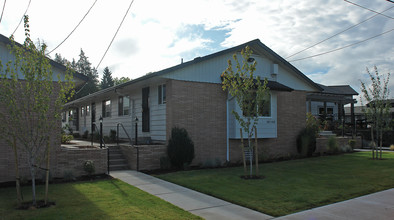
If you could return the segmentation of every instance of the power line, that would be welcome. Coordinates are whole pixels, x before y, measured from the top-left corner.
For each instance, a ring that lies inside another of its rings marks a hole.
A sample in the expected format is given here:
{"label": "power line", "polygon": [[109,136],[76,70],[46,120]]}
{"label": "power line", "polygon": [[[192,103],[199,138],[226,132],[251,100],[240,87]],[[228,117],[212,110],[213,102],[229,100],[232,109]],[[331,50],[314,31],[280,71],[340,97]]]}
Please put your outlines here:
{"label": "power line", "polygon": [[134,1],[135,0],[132,0],[122,20],[118,28],[113,37],[104,54],[100,61],[96,67],[96,71],[97,70],[101,63],[107,53],[115,38],[117,34],[125,19]]}
{"label": "power line", "polygon": [[[307,50],[320,44],[328,40],[334,38],[332,37],[338,36],[338,35],[343,33],[363,23],[364,23],[369,20],[379,15],[380,14],[376,14],[356,24],[349,27],[344,30],[337,33],[327,38],[312,45],[302,50],[287,57],[284,59],[287,59],[296,55]],[[382,13],[389,10],[393,8],[394,6],[392,6],[381,12]]]}
{"label": "power line", "polygon": [[51,53],[63,44],[79,26],[85,18],[89,13],[95,4],[96,4],[97,0],[94,1],[94,2],[87,12],[75,27],[66,38],[53,49],[49,52],[46,54],[49,55]]}
{"label": "power line", "polygon": [[2,11],[0,19],[0,24],[3,16],[3,15],[6,3],[6,0],[4,0],[3,8]]}
{"label": "power line", "polygon": [[393,17],[389,16],[386,15],[373,10],[357,4],[347,0],[344,0],[344,1],[354,5],[370,11],[381,15],[391,19],[394,19]]}
{"label": "power line", "polygon": [[319,56],[323,55],[337,51],[353,46],[367,41],[378,37],[388,33],[394,30],[394,29],[390,29],[392,30],[389,30],[380,34],[374,36],[363,40],[358,42],[341,47],[336,49],[325,52],[318,54],[317,54],[310,56],[298,59],[296,59],[288,61],[289,62],[293,62],[302,60]]}
{"label": "power line", "polygon": [[12,34],[13,36],[19,27],[24,18],[24,17],[26,14],[28,10],[31,3],[31,0],[29,0],[28,6],[27,7],[23,15],[22,14],[22,19],[21,17],[20,21],[15,29]]}

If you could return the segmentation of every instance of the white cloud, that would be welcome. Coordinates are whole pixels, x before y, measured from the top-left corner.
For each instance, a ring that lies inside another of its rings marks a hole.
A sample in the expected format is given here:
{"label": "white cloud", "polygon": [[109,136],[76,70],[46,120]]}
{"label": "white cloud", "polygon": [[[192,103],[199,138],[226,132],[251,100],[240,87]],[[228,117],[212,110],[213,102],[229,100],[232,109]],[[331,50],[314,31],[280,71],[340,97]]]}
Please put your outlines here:
{"label": "white cloud", "polygon": [[[249,1],[245,2],[232,0],[214,1],[203,0],[195,1],[167,0],[169,1],[136,0],[131,7],[130,11],[113,44],[99,68],[100,74],[105,66],[112,68],[113,75],[119,77],[125,75],[136,78],[150,72],[160,70],[180,63],[181,58],[191,59],[195,56],[200,56],[217,51],[225,47],[231,47],[257,38],[284,58],[351,26],[375,14],[374,13],[342,1],[305,0]],[[365,77],[365,67],[372,68],[374,64],[384,73],[393,72],[394,55],[393,48],[394,31],[388,34],[355,46],[324,55],[291,63],[316,82],[328,85],[341,84],[349,84],[359,92],[360,80],[367,81]],[[69,59],[78,59],[79,52],[82,47],[94,67],[98,64],[125,13],[130,1],[120,0],[115,2],[107,1],[98,1],[90,13],[75,32],[56,52]],[[51,49],[63,40],[81,19],[94,1],[57,1],[43,0],[38,2],[32,1],[29,12],[33,39],[44,39]],[[393,20],[382,16],[377,17],[319,45],[290,58],[289,60],[311,56],[351,44],[394,28]],[[27,5],[28,0],[22,1],[7,1],[5,13],[0,28],[0,33],[7,36],[12,33]],[[388,1],[372,0],[360,0],[356,3],[377,11],[382,11],[392,6]],[[23,42],[23,25],[16,34],[18,41]],[[221,30],[221,37],[207,35],[213,30]],[[394,17],[394,8],[384,13]],[[391,90],[394,90],[394,82],[390,82]]]}

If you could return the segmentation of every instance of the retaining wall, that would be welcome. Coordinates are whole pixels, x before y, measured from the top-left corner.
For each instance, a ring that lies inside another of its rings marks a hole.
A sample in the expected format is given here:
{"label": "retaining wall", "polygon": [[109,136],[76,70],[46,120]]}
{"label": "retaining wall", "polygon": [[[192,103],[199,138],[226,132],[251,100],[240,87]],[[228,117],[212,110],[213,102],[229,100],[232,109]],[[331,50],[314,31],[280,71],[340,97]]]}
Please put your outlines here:
{"label": "retaining wall", "polygon": [[129,167],[134,170],[151,170],[160,169],[160,158],[167,156],[167,149],[165,145],[120,145],[120,149],[126,158],[128,162]]}

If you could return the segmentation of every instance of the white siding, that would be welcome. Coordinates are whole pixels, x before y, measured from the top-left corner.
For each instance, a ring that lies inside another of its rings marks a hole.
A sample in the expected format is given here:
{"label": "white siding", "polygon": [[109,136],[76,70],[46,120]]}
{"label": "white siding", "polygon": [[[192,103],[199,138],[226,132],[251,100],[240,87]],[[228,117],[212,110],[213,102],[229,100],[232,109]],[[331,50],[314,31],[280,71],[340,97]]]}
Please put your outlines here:
{"label": "white siding", "polygon": [[[113,92],[106,93],[106,95],[101,98],[96,98],[94,102],[96,106],[96,124],[98,128],[100,127],[99,118],[102,114],[102,101],[110,99],[111,101],[111,116],[103,118],[103,134],[109,137],[110,129],[117,130],[117,124],[122,123],[131,138],[135,138],[135,117],[139,119],[138,126],[138,137],[151,137],[152,140],[166,141],[166,104],[158,104],[158,84],[150,86],[149,100],[150,116],[150,132],[142,132],[142,87],[134,89],[125,93],[121,94],[125,96],[129,96],[130,100],[130,114],[121,116],[118,115],[118,103],[120,95]],[[87,130],[91,132],[91,110],[89,116],[81,116],[81,109],[82,106],[91,105],[91,102],[85,102],[83,103],[78,103],[80,134],[82,134]],[[127,138],[127,136],[123,129],[119,126],[119,134],[120,138]],[[86,124],[84,123],[86,118]]]}
{"label": "white siding", "polygon": [[[273,91],[271,91],[271,117],[261,117],[258,122],[257,129],[257,134],[258,138],[277,138],[277,94]],[[240,115],[242,115],[242,112],[238,104],[236,104],[236,100],[232,99],[229,103],[229,115],[230,113],[229,122],[229,138],[240,138],[240,130],[241,126],[240,125],[231,112],[234,110]],[[242,137],[247,138],[246,134],[244,133]]]}

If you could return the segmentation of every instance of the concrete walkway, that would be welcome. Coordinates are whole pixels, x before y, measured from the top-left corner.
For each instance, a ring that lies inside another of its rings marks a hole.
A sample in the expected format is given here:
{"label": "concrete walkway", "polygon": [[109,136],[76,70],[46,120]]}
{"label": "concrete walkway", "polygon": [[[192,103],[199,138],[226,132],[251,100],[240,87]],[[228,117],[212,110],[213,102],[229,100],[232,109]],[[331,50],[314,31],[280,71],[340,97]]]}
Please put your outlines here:
{"label": "concrete walkway", "polygon": [[232,219],[236,220],[243,219],[262,219],[260,220],[271,219],[274,217],[236,205],[195,191],[145,174],[140,172],[129,170],[124,170],[122,171],[111,171],[110,174],[113,177],[121,180],[140,189],[158,197],[179,207],[196,215],[208,220],[219,220],[224,219],[228,220]]}
{"label": "concrete walkway", "polygon": [[140,189],[158,197],[194,214],[208,220],[213,219],[217,220],[224,219],[269,219],[282,220],[286,219],[293,220],[327,220],[331,219],[340,220],[348,219],[367,220],[371,219],[390,220],[394,220],[394,188],[349,200],[328,205],[300,212],[277,218],[224,201],[189,189],[136,171],[127,170],[115,171],[110,172],[111,176],[121,180]]}
{"label": "concrete walkway", "polygon": [[343,220],[347,219],[352,220],[394,220],[394,188],[391,189],[371,194],[353,199],[328,205],[292,214],[274,219],[277,220],[328,220],[330,219]]}

